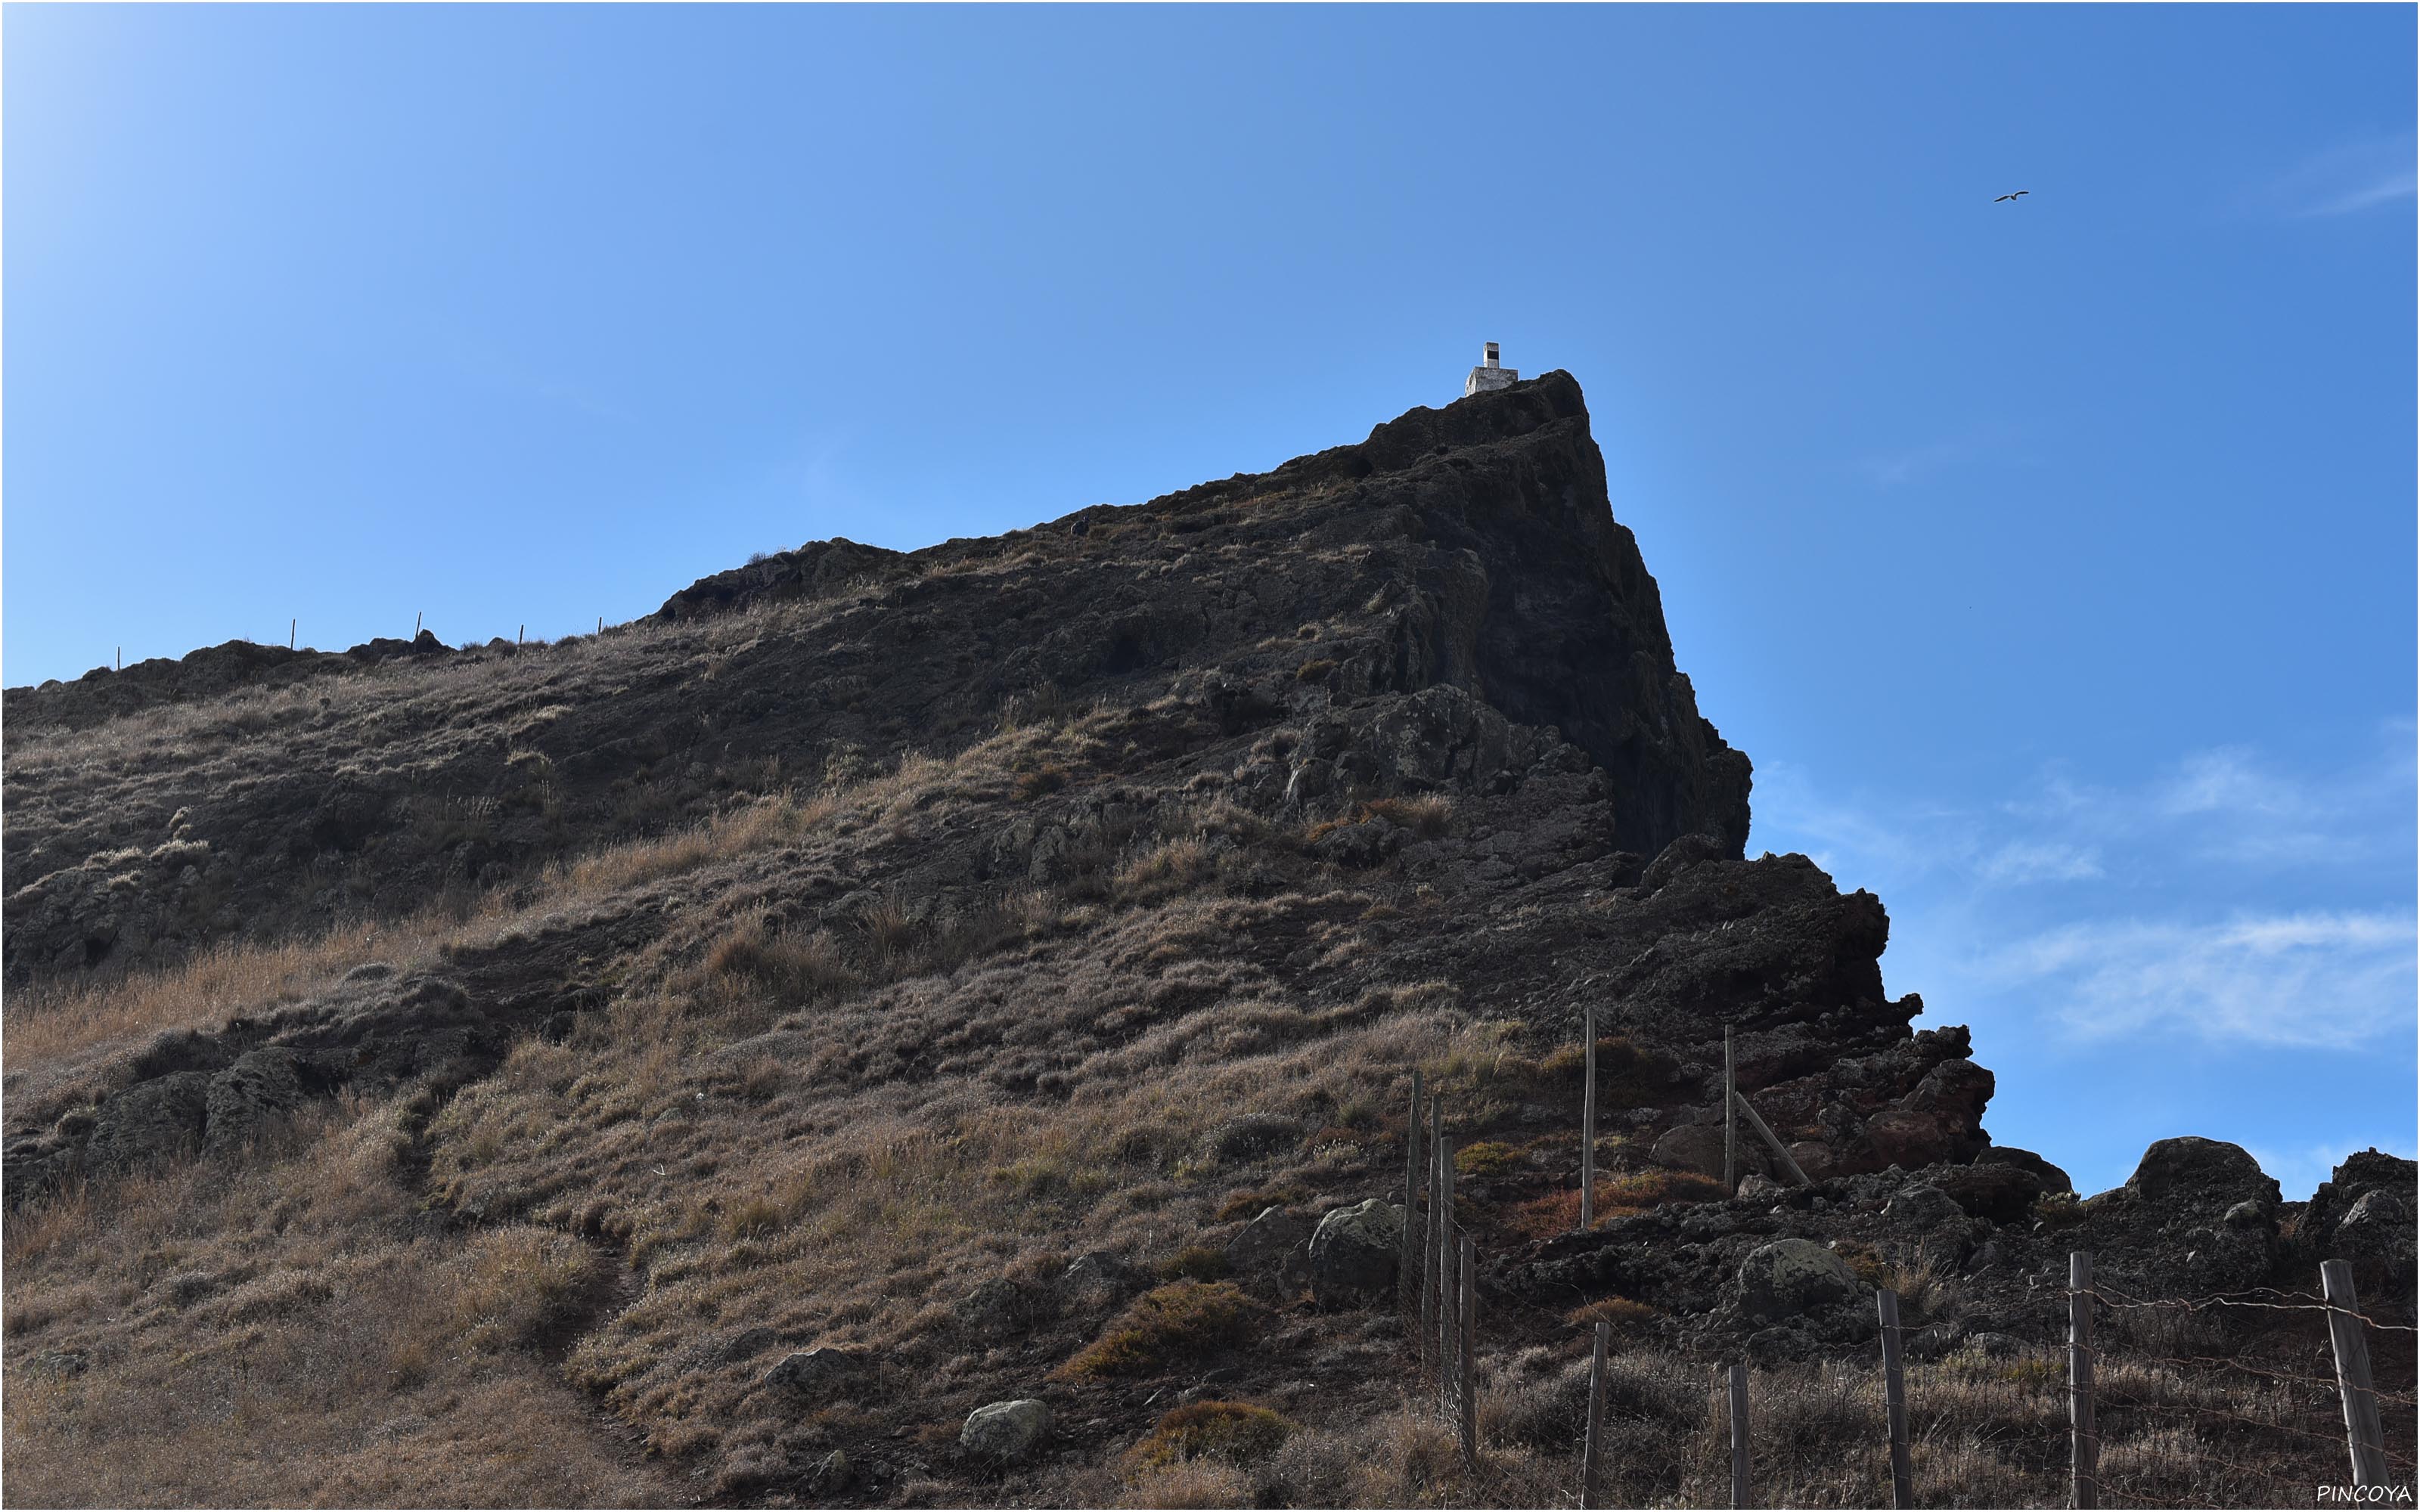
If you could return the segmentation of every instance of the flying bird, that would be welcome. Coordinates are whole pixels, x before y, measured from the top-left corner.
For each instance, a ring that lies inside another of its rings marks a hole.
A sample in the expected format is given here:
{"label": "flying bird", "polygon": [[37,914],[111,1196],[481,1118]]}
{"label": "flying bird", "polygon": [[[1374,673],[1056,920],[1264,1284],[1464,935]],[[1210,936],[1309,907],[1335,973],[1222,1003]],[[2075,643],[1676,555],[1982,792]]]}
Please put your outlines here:
{"label": "flying bird", "polygon": [[2030,191],[2018,191],[2012,193],[1997,196],[1993,203],[1998,203],[2010,201],[2027,194]]}

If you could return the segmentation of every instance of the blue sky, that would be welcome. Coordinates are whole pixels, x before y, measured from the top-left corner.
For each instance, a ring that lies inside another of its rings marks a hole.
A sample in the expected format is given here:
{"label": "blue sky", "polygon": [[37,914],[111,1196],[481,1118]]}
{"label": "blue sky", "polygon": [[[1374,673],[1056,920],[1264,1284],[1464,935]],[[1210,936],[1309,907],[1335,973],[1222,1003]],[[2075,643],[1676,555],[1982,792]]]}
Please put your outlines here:
{"label": "blue sky", "polygon": [[240,637],[337,647],[427,622],[448,640],[570,631],[635,615],[748,553],[837,534],[903,548],[1269,466],[1454,395],[1483,338],[1526,373],[1566,367],[1587,387],[1620,517],[1637,532],[1706,713],[1759,764],[1754,850],[1805,850],[1893,911],[1887,980],[1974,1033],[2001,1087],[1990,1127],[2106,1186],[2159,1134],[2202,1133],[2250,1146],[2298,1196],[2348,1148],[2414,1146],[2414,12],[2409,8],[10,8],[0,13],[5,498],[0,672],[11,686]]}

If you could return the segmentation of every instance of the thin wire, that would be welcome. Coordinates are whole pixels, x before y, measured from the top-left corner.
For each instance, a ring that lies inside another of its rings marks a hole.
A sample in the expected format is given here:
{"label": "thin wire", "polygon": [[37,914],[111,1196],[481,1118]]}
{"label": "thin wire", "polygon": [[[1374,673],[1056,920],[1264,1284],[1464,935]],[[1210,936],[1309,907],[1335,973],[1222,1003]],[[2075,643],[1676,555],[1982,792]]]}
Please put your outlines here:
{"label": "thin wire", "polygon": [[[2238,1300],[2248,1293],[2216,1295],[2196,1301],[2180,1299],[2138,1299],[2097,1282],[2095,1288],[2081,1291],[2067,1288],[2068,1296],[2089,1295],[2114,1309],[2177,1308],[2190,1313],[2219,1306],[2278,1311],[2312,1311],[2342,1314],[2370,1327],[2388,1332],[2420,1335],[2420,1326],[2386,1323],[2361,1312],[2322,1302],[2316,1304],[2272,1303]],[[2297,1293],[2274,1293],[2278,1295],[2308,1295]]]}

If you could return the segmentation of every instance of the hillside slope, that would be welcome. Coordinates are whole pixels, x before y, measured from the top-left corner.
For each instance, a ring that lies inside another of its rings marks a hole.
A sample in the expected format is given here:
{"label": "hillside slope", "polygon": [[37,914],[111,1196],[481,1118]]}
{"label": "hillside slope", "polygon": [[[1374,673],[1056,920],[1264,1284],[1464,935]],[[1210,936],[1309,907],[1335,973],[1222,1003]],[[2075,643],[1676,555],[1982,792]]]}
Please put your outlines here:
{"label": "hillside slope", "polygon": [[[1856,1306],[1768,1317],[1732,1281],[1751,1250],[1803,1236],[1945,1280],[1938,1336],[2055,1337],[2057,1299],[2039,1287],[2071,1242],[2103,1244],[2111,1277],[2146,1289],[2249,1286],[2333,1244],[2385,1264],[2411,1227],[2378,1218],[2410,1163],[2355,1165],[2307,1216],[2228,1146],[2156,1148],[2137,1186],[2078,1205],[2041,1161],[1993,1148],[1981,1124],[1993,1085],[1958,1028],[1912,1028],[1922,1003],[1884,991],[1885,910],[1798,856],[1747,858],[1749,765],[1699,713],[1632,536],[1614,520],[1577,383],[1558,374],[1379,425],[1365,441],[1152,501],[906,554],[821,542],[693,584],[644,623],[545,647],[390,646],[334,656],[235,647],[7,694],[7,1472],[24,1501],[971,1502],[1532,1500],[1562,1493],[1573,1308],[1623,1298],[1653,1360],[1789,1363],[1867,1349]],[[1480,1247],[1493,1479],[1460,1482],[1401,1408],[1409,1370],[1399,1320],[1305,1245],[1326,1214],[1403,1190],[1406,1112],[1417,1068],[1464,1151],[1464,1217]],[[1233,1396],[1297,1425],[1249,1488],[1149,1445],[1173,1404]],[[1724,1201],[1717,1108],[1727,1026],[1744,1086],[1816,1185]],[[1603,1226],[1573,1234],[1581,1009],[1601,1011]],[[2023,1499],[2037,1470],[1986,1413],[1953,1427],[1971,1495]],[[1052,1435],[1007,1464],[957,1446],[970,1410],[1025,1397],[1050,1404]],[[1701,1392],[1667,1381],[1668,1428],[1693,1443]],[[1644,1457],[1637,1497],[1700,1494]]]}

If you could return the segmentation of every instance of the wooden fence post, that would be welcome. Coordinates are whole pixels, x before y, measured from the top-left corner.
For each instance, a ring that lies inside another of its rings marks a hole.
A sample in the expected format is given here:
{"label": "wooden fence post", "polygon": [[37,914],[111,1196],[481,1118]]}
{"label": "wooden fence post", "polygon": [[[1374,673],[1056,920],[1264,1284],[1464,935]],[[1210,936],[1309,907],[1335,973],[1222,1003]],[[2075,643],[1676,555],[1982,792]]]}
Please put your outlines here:
{"label": "wooden fence post", "polygon": [[425,611],[416,611],[415,618],[414,640],[416,640],[421,629]]}
{"label": "wooden fence post", "polygon": [[1730,1431],[1730,1504],[1734,1509],[1750,1505],[1750,1473],[1747,1368],[1744,1363],[1728,1366],[1729,1406]]}
{"label": "wooden fence post", "polygon": [[299,625],[299,616],[289,620],[289,651],[294,649]]}
{"label": "wooden fence post", "polygon": [[1473,1240],[1466,1234],[1460,1239],[1458,1272],[1459,1288],[1458,1320],[1460,1329],[1458,1365],[1460,1391],[1458,1425],[1462,1454],[1466,1466],[1476,1468],[1479,1458],[1477,1419],[1475,1249]]}
{"label": "wooden fence post", "polygon": [[1732,1028],[1727,1023],[1724,1033],[1724,1184],[1727,1197],[1737,1196],[1738,1184],[1736,1117],[1736,1095]]}
{"label": "wooden fence post", "polygon": [[2389,1485],[2378,1400],[2372,1383],[2367,1350],[2350,1266],[2344,1259],[2328,1259],[2321,1266],[2323,1294],[2329,1305],[2328,1321],[2355,1485],[2359,1487]]}
{"label": "wooden fence post", "polygon": [[1594,1326],[1588,1412],[1584,1442],[1580,1505],[1584,1510],[1597,1506],[1602,1437],[1602,1426],[1605,1381],[1610,1327],[1609,1321],[1599,1321]]}
{"label": "wooden fence post", "polygon": [[1453,1275],[1455,1257],[1452,1142],[1441,1134],[1436,1145],[1438,1170],[1435,1200],[1439,1208],[1437,1259],[1438,1276],[1437,1399],[1441,1408],[1450,1403],[1454,1381],[1454,1356],[1457,1333],[1454,1312],[1459,1294]]}
{"label": "wooden fence post", "polygon": [[1738,1112],[1771,1150],[1786,1175],[1797,1185],[1804,1186],[1812,1184],[1785,1146],[1770,1127],[1755,1111],[1744,1096],[1734,1093],[1733,1100]]}
{"label": "wooden fence post", "polygon": [[1881,1288],[1877,1291],[1893,1492],[1894,1508],[1908,1508],[1914,1505],[1907,1412],[1901,1353],[1901,1336],[1898,1294],[1890,1288]]}
{"label": "wooden fence post", "polygon": [[1430,1136],[1427,1152],[1430,1167],[1427,1176],[1428,1205],[1424,1219],[1422,1250],[1420,1258],[1419,1351],[1422,1381],[1432,1381],[1440,1362],[1435,1350],[1438,1311],[1438,1288],[1441,1278],[1438,1263],[1438,1236],[1442,1214],[1442,1188],[1435,1172],[1435,1156],[1442,1143],[1441,1121],[1441,1100],[1433,1099],[1430,1107]]}
{"label": "wooden fence post", "polygon": [[1593,1227],[1594,1134],[1596,1124],[1596,1074],[1597,1039],[1594,1006],[1590,1005],[1584,1011],[1585,1059],[1581,1150],[1579,1227],[1582,1232]]}
{"label": "wooden fence post", "polygon": [[1418,1283],[1419,1236],[1412,1220],[1419,1209],[1419,1193],[1421,1179],[1421,1073],[1417,1067],[1413,1069],[1410,1101],[1406,1128],[1404,1216],[1399,1260],[1399,1304],[1409,1310],[1415,1304],[1415,1288]]}
{"label": "wooden fence post", "polygon": [[2070,1377],[2071,1451],[2071,1506],[2087,1509],[2098,1507],[2097,1466],[2099,1443],[2094,1418],[2092,1322],[2092,1255],[2088,1252],[2071,1252],[2069,1286],[2070,1333]]}

